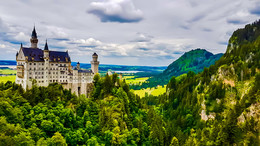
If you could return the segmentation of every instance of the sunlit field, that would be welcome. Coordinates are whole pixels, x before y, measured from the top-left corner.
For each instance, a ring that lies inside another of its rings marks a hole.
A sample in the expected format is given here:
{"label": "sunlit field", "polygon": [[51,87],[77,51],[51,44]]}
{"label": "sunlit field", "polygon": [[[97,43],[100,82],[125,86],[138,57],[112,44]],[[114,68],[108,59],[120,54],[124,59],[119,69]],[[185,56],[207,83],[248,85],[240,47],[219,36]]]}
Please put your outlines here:
{"label": "sunlit field", "polygon": [[124,81],[126,81],[126,83],[131,84],[140,84],[144,82],[148,79],[150,78],[148,77],[143,77],[141,78],[128,78]]}
{"label": "sunlit field", "polygon": [[4,82],[5,84],[5,82],[10,81],[14,82],[15,80],[16,75],[15,77],[15,75],[12,75],[8,76],[0,76],[0,82]]}
{"label": "sunlit field", "polygon": [[6,69],[0,69],[0,74],[16,74],[16,70]]}
{"label": "sunlit field", "polygon": [[159,86],[156,88],[150,88],[152,89],[148,88],[139,90],[133,90],[135,94],[139,95],[140,97],[144,97],[146,92],[149,96],[150,95],[157,96],[166,92],[166,84],[164,87],[160,86]]}

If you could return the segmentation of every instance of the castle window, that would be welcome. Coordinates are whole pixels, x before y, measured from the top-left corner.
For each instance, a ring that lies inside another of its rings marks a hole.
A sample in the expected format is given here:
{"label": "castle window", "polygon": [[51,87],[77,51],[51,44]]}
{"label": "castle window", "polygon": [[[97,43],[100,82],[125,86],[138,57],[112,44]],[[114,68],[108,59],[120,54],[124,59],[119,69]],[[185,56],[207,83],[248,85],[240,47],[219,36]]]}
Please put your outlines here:
{"label": "castle window", "polygon": [[36,63],[33,64],[36,65]]}
{"label": "castle window", "polygon": [[31,65],[33,63],[28,63]]}
{"label": "castle window", "polygon": [[32,77],[29,77],[29,79],[32,79]]}

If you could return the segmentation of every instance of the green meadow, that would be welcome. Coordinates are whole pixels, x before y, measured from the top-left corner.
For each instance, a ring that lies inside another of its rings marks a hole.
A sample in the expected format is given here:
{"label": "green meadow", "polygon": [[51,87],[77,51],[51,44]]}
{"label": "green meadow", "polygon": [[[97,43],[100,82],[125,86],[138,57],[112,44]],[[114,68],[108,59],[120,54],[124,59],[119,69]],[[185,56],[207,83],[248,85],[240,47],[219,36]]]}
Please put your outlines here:
{"label": "green meadow", "polygon": [[163,86],[159,86],[155,88],[153,87],[154,88],[149,88],[138,90],[134,90],[134,93],[141,97],[145,97],[146,92],[149,96],[150,95],[157,96],[162,94],[166,92],[166,84],[165,86],[161,87]]}
{"label": "green meadow", "polygon": [[10,81],[14,82],[15,80],[16,75],[15,77],[15,75],[12,75],[8,76],[0,76],[0,82],[4,82],[5,84],[5,82]]}
{"label": "green meadow", "polygon": [[7,75],[12,74],[16,74],[16,70],[6,69],[0,69],[0,74],[9,74]]}
{"label": "green meadow", "polygon": [[9,75],[7,76],[0,76],[0,82],[4,82],[4,83],[8,81],[10,81],[14,82],[15,80],[15,76],[16,78],[15,73],[16,75],[16,70],[6,69],[0,69],[0,74]]}
{"label": "green meadow", "polygon": [[[146,92],[149,95],[157,96],[166,92],[166,86],[156,86],[158,87],[149,88],[145,88],[138,90],[133,90],[134,93],[141,97],[145,97]],[[123,76],[123,80],[124,78],[127,84],[128,83],[130,85],[132,84],[137,85],[141,85],[143,83],[148,82],[147,80],[151,77],[136,77],[136,76],[132,74],[128,75],[130,74]]]}

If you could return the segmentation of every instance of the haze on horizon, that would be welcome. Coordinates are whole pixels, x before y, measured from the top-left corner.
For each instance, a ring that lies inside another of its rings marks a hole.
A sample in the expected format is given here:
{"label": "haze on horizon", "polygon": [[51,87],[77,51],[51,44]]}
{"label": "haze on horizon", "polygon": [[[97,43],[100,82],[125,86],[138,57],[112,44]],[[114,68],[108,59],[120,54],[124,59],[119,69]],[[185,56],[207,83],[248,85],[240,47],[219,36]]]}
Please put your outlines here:
{"label": "haze on horizon", "polygon": [[135,65],[166,66],[186,52],[193,49],[200,48],[206,49],[213,53],[224,53],[229,39],[235,29],[242,28],[246,24],[251,23],[258,19],[260,15],[260,0],[217,0],[144,0],[82,0],[75,1],[67,0],[58,1],[46,0],[42,1],[30,0],[0,0],[0,60],[15,60],[15,54],[19,50],[21,42],[25,46],[30,46],[30,36],[35,23],[39,41],[39,47],[42,49],[47,38],[50,50],[64,51],[69,50],[72,61],[78,62],[89,63],[92,53],[96,51],[102,64]]}

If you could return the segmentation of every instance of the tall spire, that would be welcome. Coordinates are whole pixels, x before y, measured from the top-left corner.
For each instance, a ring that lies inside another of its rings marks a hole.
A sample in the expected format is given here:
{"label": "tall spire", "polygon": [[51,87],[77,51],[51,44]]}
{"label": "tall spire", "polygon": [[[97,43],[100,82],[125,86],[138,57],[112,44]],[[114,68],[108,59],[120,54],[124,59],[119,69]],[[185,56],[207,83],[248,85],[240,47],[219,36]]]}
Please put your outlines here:
{"label": "tall spire", "polygon": [[46,41],[45,45],[44,50],[48,51],[49,49],[48,50],[47,38]]}
{"label": "tall spire", "polygon": [[34,25],[34,29],[33,29],[31,37],[33,38],[37,38],[37,34],[35,28],[35,27]]}
{"label": "tall spire", "polygon": [[23,48],[23,44],[21,42],[21,48]]}
{"label": "tall spire", "polygon": [[34,26],[31,37],[30,41],[31,43],[31,48],[39,48],[37,46],[38,42],[37,35],[35,28],[35,26]]}

